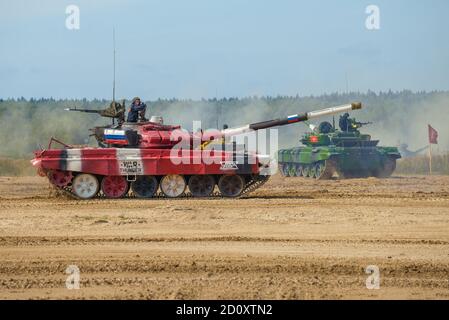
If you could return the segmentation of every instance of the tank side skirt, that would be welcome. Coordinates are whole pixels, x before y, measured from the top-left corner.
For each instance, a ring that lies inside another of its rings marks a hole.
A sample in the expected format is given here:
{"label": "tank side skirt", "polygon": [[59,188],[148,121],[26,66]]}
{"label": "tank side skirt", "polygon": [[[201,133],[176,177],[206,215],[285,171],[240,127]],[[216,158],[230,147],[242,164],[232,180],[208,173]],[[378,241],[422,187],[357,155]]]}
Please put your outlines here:
{"label": "tank side skirt", "polygon": [[41,162],[42,168],[46,170],[54,170],[80,172],[106,176],[109,175],[155,175],[178,174],[190,175],[197,174],[257,174],[259,170],[258,160],[256,155],[244,155],[233,158],[233,152],[228,152],[216,151],[211,160],[212,163],[199,159],[199,163],[195,163],[190,155],[185,157],[186,162],[177,164],[172,161],[170,157],[170,150],[166,149],[155,150],[151,150],[120,148],[85,148],[81,149],[74,149],[52,150],[44,155]]}

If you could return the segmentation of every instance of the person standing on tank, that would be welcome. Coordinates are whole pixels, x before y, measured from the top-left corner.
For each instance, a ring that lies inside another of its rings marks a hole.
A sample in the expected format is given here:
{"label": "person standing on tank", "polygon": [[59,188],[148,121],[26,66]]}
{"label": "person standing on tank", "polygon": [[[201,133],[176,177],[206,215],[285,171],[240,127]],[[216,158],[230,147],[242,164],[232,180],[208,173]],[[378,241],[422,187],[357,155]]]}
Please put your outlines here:
{"label": "person standing on tank", "polygon": [[142,121],[148,121],[145,117],[146,107],[147,107],[145,103],[141,101],[140,97],[135,97],[132,101],[132,103],[128,113],[127,122],[136,123],[139,119]]}

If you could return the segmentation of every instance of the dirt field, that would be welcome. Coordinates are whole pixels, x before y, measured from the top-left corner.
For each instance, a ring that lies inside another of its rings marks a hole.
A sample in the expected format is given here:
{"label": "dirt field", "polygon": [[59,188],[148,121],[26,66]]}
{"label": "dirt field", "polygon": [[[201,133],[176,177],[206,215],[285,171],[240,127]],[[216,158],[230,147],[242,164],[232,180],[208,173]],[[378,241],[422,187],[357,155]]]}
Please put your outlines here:
{"label": "dirt field", "polygon": [[[0,298],[13,299],[45,298],[206,299],[356,299],[389,298],[410,299],[449,299],[449,177],[396,177],[386,180],[372,179],[318,182],[295,178],[276,177],[248,198],[233,200],[222,199],[202,200],[191,199],[171,200],[101,200],[81,201],[50,197],[46,180],[38,177],[16,178],[0,177]],[[75,264],[80,268],[80,290],[66,289],[66,267]],[[380,290],[368,290],[365,283],[368,276],[364,269],[369,265],[377,265],[380,270]]]}

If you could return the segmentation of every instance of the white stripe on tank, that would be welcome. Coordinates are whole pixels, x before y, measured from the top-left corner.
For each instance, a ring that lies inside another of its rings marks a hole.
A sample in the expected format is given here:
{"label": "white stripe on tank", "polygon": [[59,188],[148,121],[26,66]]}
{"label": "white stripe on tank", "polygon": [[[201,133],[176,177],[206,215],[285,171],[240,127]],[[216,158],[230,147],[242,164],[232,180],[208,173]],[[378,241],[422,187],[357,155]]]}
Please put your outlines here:
{"label": "white stripe on tank", "polygon": [[66,165],[66,170],[68,171],[72,171],[81,172],[82,170],[82,166],[81,149],[66,149],[67,156]]}
{"label": "white stripe on tank", "polygon": [[136,160],[140,161],[141,159],[141,151],[142,150],[138,149],[117,148],[116,147],[116,152],[117,160]]}

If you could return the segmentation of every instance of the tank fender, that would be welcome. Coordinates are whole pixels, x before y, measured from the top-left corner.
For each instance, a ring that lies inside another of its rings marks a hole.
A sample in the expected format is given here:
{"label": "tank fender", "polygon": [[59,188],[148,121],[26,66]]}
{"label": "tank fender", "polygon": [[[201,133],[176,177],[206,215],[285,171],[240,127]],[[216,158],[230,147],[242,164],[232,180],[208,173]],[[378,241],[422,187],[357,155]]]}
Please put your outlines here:
{"label": "tank fender", "polygon": [[398,159],[402,158],[401,154],[400,153],[398,149],[394,147],[378,147],[378,151],[385,155],[386,156],[392,157]]}
{"label": "tank fender", "polygon": [[323,150],[318,148],[315,149],[317,150],[312,150],[311,157],[312,155],[311,160],[312,162],[323,161],[330,159],[332,157],[339,156],[340,154]]}
{"label": "tank fender", "polygon": [[341,153],[336,152],[333,152],[329,153],[329,158],[332,157],[336,157],[341,156]]}
{"label": "tank fender", "polygon": [[398,159],[402,158],[401,154],[398,152],[388,152],[387,155],[394,158]]}

